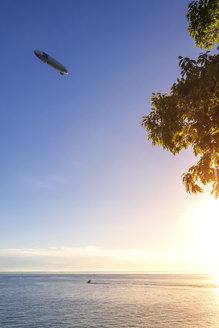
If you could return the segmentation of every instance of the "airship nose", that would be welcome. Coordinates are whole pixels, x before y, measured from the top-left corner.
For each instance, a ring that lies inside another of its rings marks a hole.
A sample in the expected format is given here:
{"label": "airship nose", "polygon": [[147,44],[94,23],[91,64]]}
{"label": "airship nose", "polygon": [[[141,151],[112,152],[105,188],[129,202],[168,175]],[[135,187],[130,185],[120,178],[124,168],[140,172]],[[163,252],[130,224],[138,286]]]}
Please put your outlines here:
{"label": "airship nose", "polygon": [[39,58],[40,56],[40,51],[38,50],[34,50],[35,55]]}

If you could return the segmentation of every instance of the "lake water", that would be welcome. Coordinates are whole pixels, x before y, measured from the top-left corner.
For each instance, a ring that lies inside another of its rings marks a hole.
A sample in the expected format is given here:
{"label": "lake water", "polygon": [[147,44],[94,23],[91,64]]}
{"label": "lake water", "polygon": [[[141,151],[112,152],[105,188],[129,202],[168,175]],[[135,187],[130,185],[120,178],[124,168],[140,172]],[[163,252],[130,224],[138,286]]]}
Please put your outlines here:
{"label": "lake water", "polygon": [[[219,327],[219,283],[210,276],[204,275],[134,274],[98,274],[94,275],[76,274],[0,274],[0,328],[7,328],[73,328],[80,328],[137,327],[142,328],[149,327],[180,328],[193,327],[200,328]],[[92,284],[87,284],[88,279],[92,279]]]}

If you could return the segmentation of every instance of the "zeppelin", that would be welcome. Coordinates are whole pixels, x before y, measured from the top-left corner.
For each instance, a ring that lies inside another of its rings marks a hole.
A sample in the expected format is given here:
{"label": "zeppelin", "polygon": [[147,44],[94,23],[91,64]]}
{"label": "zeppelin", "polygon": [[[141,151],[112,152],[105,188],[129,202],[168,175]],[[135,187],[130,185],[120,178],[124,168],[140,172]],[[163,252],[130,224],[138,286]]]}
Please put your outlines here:
{"label": "zeppelin", "polygon": [[62,75],[70,73],[68,71],[63,65],[53,58],[46,53],[42,51],[38,50],[34,50],[35,55],[43,62],[47,64],[60,72],[61,76]]}

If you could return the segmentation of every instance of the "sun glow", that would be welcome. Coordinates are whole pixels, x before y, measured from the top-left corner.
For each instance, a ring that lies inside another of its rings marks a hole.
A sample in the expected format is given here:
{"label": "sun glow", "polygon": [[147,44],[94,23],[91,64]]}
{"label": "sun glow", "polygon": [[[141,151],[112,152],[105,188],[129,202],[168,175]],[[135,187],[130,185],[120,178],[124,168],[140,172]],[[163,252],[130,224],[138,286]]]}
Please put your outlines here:
{"label": "sun glow", "polygon": [[219,201],[214,199],[210,200],[194,212],[193,223],[194,221],[194,248],[196,249],[197,255],[202,261],[205,265],[207,269],[212,271],[216,274],[219,274]]}
{"label": "sun glow", "polygon": [[218,285],[219,288],[219,273],[216,273],[212,275],[212,277],[213,281]]}

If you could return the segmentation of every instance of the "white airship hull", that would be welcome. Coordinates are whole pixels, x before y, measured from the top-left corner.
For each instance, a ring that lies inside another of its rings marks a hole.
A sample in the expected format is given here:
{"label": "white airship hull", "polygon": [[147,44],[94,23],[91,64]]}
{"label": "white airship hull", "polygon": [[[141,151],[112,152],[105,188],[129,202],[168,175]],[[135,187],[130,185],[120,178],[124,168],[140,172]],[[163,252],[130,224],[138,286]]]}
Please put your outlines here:
{"label": "white airship hull", "polygon": [[53,58],[46,53],[42,51],[38,50],[35,50],[34,52],[37,57],[42,61],[50,66],[60,72],[61,75],[67,74],[69,73],[67,69],[63,65]]}

